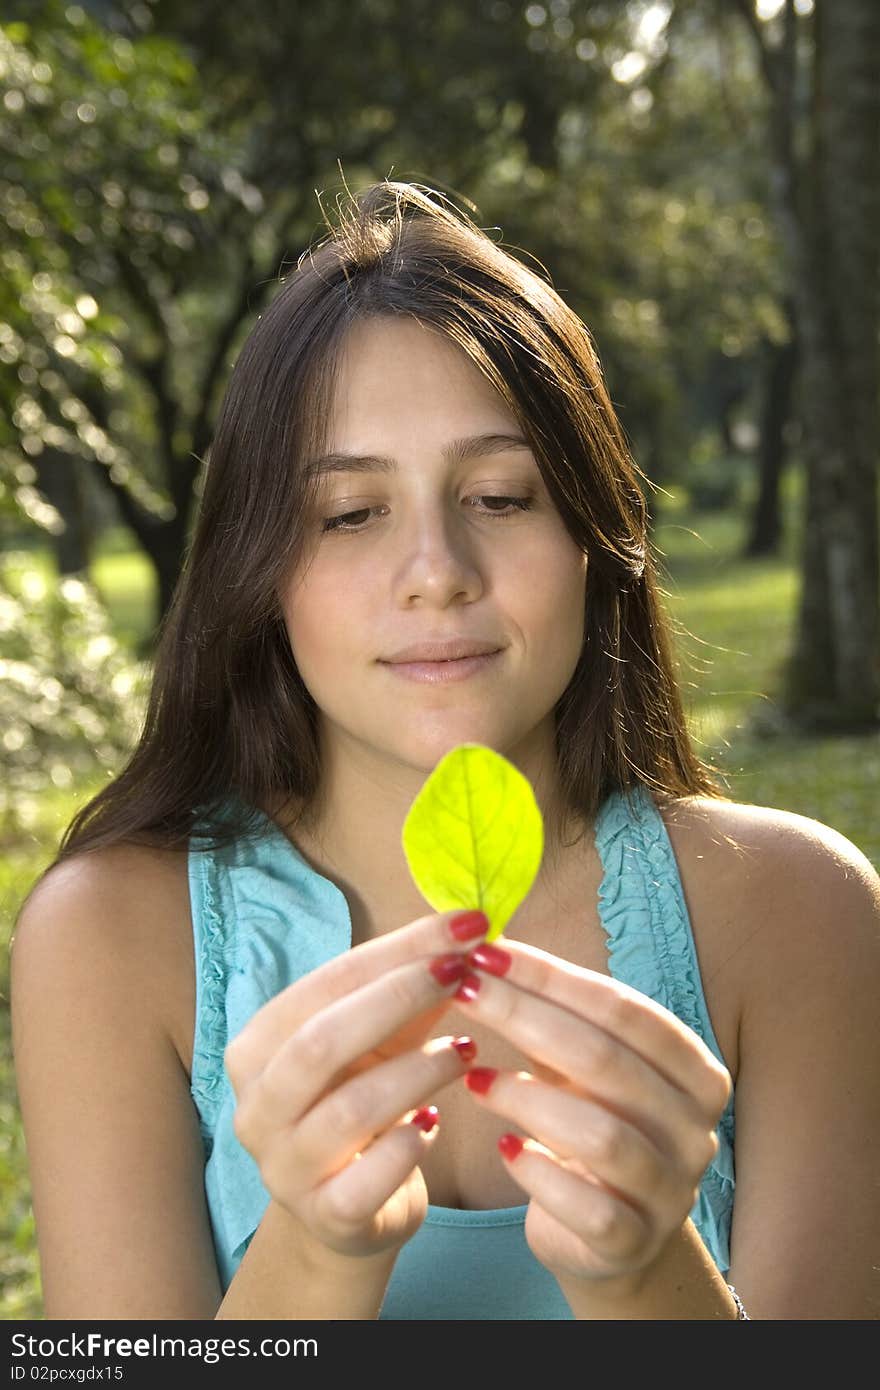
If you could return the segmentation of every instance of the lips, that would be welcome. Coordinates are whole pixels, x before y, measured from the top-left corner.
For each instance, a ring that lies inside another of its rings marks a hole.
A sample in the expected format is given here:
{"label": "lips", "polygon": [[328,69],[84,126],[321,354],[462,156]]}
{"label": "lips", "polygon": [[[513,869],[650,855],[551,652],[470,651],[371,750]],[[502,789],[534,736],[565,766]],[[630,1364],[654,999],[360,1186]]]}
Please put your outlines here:
{"label": "lips", "polygon": [[493,651],[463,657],[422,661],[397,661],[384,663],[396,679],[403,679],[434,687],[470,680],[494,668],[496,664],[495,657],[503,655],[503,648]]}
{"label": "lips", "polygon": [[426,662],[445,662],[494,653],[500,650],[501,644],[495,641],[474,639],[447,639],[441,640],[427,641],[402,648],[390,657],[383,659],[386,664],[396,664]]}

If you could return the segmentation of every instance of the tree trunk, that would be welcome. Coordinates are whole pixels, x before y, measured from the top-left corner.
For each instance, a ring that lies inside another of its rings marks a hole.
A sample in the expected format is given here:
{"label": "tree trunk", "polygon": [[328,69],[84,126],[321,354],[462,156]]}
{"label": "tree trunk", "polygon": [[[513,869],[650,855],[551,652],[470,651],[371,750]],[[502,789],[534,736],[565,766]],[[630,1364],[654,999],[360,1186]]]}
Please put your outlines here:
{"label": "tree trunk", "polygon": [[[782,45],[769,46],[750,0],[734,0],[755,38],[771,98],[771,189],[786,253],[797,328],[806,483],[801,594],[794,651],[783,677],[782,707],[790,722],[801,729],[846,732],[874,730],[880,725],[880,618],[877,465],[880,302],[880,170],[877,153],[880,136],[880,7],[875,0],[815,0],[812,17],[797,17],[791,0],[784,4]],[[797,100],[802,89],[809,93],[808,156],[800,155],[796,133]],[[799,36],[812,37],[811,69],[799,63]]]}
{"label": "tree trunk", "polygon": [[746,558],[777,554],[782,534],[780,503],[780,484],[785,463],[786,449],[784,431],[792,410],[792,399],[797,361],[797,346],[794,334],[786,344],[773,344],[766,340],[764,350],[766,366],[763,376],[765,384],[761,413],[758,453],[758,493],[751,519],[750,530],[744,552]]}
{"label": "tree trunk", "polygon": [[51,448],[47,448],[33,460],[39,489],[48,501],[60,514],[64,522],[64,529],[57,533],[49,532],[46,537],[54,553],[59,576],[85,573],[89,569],[93,539],[79,459]]}
{"label": "tree trunk", "polygon": [[149,557],[155,569],[157,580],[157,607],[159,619],[151,634],[144,643],[143,655],[153,654],[162,622],[167,613],[182,570],[187,541],[187,529],[184,520],[178,516],[166,523],[154,536],[153,543]]}
{"label": "tree trunk", "polygon": [[807,727],[843,730],[871,729],[880,723],[880,620],[877,469],[880,286],[880,182],[877,153],[880,136],[880,9],[874,0],[828,0],[815,6],[812,175],[805,205],[807,278],[796,297],[803,351],[802,386],[807,493],[802,590],[796,646],[787,686],[788,711]]}

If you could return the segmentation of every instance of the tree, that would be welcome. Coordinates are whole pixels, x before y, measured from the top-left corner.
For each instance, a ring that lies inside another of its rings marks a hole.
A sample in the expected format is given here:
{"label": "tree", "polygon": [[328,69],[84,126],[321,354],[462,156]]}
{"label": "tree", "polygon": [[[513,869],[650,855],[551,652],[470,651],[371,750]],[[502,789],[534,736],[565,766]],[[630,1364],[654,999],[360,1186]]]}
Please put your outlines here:
{"label": "tree", "polygon": [[[0,147],[9,171],[8,196],[27,202],[27,221],[42,224],[47,251],[100,312],[63,360],[50,341],[45,351],[77,408],[77,445],[157,570],[161,618],[179,573],[224,379],[254,315],[321,226],[316,192],[332,197],[343,173],[353,189],[384,175],[421,180],[477,203],[477,220],[502,231],[504,244],[543,267],[592,332],[636,459],[664,486],[685,480],[697,409],[708,398],[707,379],[738,391],[765,335],[779,339],[773,246],[756,195],[761,151],[753,132],[722,162],[717,153],[728,134],[711,63],[712,27],[699,13],[697,31],[674,32],[691,11],[677,4],[666,32],[643,36],[635,9],[582,4],[516,7],[501,0],[366,0],[362,5],[255,2],[243,27],[238,13],[206,1],[102,4],[100,26],[58,0],[28,1],[17,42],[45,72],[39,101],[26,81]],[[32,433],[29,447],[64,449],[57,404],[29,392],[49,422]],[[79,380],[85,342],[101,344],[109,362],[105,375]],[[747,107],[756,78],[741,66],[728,84]],[[22,228],[22,255],[33,246]]]}
{"label": "tree", "polygon": [[874,0],[816,0],[811,15],[796,15],[792,0],[785,0],[780,23],[766,27],[757,19],[750,0],[732,0],[754,38],[771,103],[772,190],[787,258],[800,354],[800,394],[807,479],[801,595],[795,648],[788,666],[783,704],[789,717],[798,727],[847,731],[876,728],[880,719],[880,550],[878,543],[877,441],[880,434],[880,165],[877,158],[880,139],[880,8]]}

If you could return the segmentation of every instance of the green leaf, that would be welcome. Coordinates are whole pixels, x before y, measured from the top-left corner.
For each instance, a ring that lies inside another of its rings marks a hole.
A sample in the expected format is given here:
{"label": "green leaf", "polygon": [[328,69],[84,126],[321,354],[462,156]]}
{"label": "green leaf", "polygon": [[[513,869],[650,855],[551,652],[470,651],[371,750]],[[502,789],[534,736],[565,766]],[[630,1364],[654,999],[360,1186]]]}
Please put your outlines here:
{"label": "green leaf", "polygon": [[543,818],[528,779],[508,760],[487,746],[466,742],[446,754],[437,764],[412,803],[403,826],[402,841],[410,872],[421,893],[435,910],[481,909],[491,923],[485,938],[488,942],[500,934],[532,887],[542,859],[544,844]]}

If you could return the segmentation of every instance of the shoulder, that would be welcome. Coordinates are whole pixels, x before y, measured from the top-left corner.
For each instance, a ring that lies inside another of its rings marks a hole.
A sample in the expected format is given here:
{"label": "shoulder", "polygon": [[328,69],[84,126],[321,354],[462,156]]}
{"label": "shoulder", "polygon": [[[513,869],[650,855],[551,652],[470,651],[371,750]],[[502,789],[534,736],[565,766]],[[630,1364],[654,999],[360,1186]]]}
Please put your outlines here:
{"label": "shoulder", "polygon": [[11,955],[11,1024],[16,1087],[27,1151],[46,1313],[49,1318],[214,1317],[221,1297],[203,1189],[205,1155],[198,1115],[172,1027],[183,961],[179,856],[120,846],[74,855],[49,869],[29,894],[15,924]]}
{"label": "shoulder", "polygon": [[175,870],[185,869],[187,856],[184,852],[165,850],[124,842],[74,854],[54,864],[38,878],[25,899],[21,915],[30,915],[30,905],[38,901],[42,904],[62,898],[86,896],[97,893],[118,893],[126,888],[146,892],[167,891],[175,877]]}
{"label": "shoulder", "polygon": [[880,1208],[873,1200],[880,1119],[876,1081],[880,1060],[876,1002],[880,994],[880,876],[856,844],[828,825],[796,813],[709,798],[693,798],[661,812],[685,877],[700,883],[703,940],[713,953],[719,982],[729,971],[739,993],[736,1089],[736,1199],[729,1275],[753,1316],[771,1319],[877,1316],[876,1261]]}
{"label": "shoulder", "polygon": [[740,884],[743,891],[753,887],[777,897],[789,892],[796,898],[816,888],[880,894],[880,876],[857,845],[829,825],[791,811],[707,797],[682,798],[659,809],[675,852],[694,865],[708,863],[713,873],[722,872]]}
{"label": "shoulder", "polygon": [[187,1012],[191,1021],[194,968],[187,853],[124,843],[74,855],[52,866],[33,886],[19,910],[9,946],[12,971],[28,957],[38,972],[76,960],[89,970],[100,971],[110,987],[137,998],[139,1007],[150,1007],[159,1025],[171,1038],[183,1062],[191,1045]]}
{"label": "shoulder", "polygon": [[880,875],[856,844],[827,824],[791,811],[706,797],[681,799],[660,810],[685,883],[700,902],[700,918],[721,939],[718,958],[741,976],[744,1002],[798,968],[818,975],[833,960],[851,962],[851,970],[876,957],[880,938]]}
{"label": "shoulder", "polygon": [[64,936],[74,935],[86,949],[112,940],[121,951],[134,951],[160,945],[167,932],[175,926],[175,915],[188,906],[187,856],[184,852],[155,849],[126,843],[75,854],[55,864],[37,880],[26,897],[19,912],[12,941],[13,949],[21,938],[38,937],[60,942]]}

